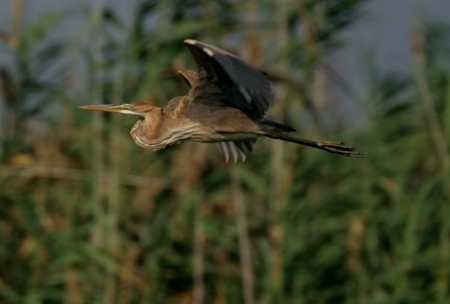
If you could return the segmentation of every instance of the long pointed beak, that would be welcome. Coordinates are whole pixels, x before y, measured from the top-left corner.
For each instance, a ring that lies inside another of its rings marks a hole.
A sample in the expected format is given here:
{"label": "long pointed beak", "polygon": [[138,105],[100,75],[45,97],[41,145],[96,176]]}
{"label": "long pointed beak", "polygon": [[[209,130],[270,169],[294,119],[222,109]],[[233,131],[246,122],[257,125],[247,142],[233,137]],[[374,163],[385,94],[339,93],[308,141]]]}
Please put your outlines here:
{"label": "long pointed beak", "polygon": [[113,112],[120,113],[124,111],[125,110],[123,105],[116,105],[110,104],[107,104],[103,105],[86,105],[78,107],[85,110],[98,111]]}

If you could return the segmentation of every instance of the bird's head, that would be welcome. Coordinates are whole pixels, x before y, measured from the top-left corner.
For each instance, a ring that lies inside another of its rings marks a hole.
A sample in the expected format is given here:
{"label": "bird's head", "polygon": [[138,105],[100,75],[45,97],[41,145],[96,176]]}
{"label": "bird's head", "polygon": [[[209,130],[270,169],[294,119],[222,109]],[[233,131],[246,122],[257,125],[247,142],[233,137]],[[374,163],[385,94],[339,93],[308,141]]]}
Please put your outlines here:
{"label": "bird's head", "polygon": [[150,113],[155,110],[160,110],[154,112],[160,112],[161,108],[158,107],[149,103],[143,102],[132,102],[134,103],[127,104],[115,105],[111,104],[99,105],[88,105],[80,106],[81,109],[88,110],[97,111],[112,112],[125,114],[141,116],[145,117],[149,114],[157,114],[155,113]]}

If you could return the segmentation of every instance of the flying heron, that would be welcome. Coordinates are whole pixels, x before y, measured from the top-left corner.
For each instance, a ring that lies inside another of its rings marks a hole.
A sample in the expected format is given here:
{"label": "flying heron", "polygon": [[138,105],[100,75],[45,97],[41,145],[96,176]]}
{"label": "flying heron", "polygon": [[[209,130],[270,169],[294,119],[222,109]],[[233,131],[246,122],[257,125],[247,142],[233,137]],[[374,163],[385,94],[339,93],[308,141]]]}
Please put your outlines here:
{"label": "flying heron", "polygon": [[240,155],[243,162],[252,149],[252,145],[259,135],[300,144],[338,154],[354,157],[362,157],[361,153],[357,152],[354,147],[346,146],[344,142],[324,141],[313,141],[297,138],[286,133],[296,131],[292,127],[273,121],[264,118],[272,100],[270,84],[266,73],[253,66],[234,55],[214,46],[187,38],[184,42],[195,61],[196,71],[188,70],[179,70],[178,72],[191,88],[187,95],[171,99],[163,108],[144,102],[134,102],[129,104],[113,105],[89,105],[81,106],[82,109],[112,112],[141,116],[145,119],[139,120],[130,131],[130,135],[138,146],[158,150],[185,140],[209,143],[216,143],[220,153],[227,163],[231,157],[235,163]]}

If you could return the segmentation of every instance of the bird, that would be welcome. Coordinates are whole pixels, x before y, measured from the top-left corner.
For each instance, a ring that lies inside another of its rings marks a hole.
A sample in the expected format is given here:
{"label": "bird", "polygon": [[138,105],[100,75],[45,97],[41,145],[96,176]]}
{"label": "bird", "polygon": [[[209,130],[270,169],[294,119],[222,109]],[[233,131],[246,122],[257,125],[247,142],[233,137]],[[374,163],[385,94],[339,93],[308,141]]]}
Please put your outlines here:
{"label": "bird", "polygon": [[162,108],[149,103],[140,101],[115,105],[110,104],[100,105],[84,105],[79,108],[86,110],[112,112],[140,116],[144,119],[138,120],[130,131],[130,135],[138,146],[155,150],[159,150],[171,145],[180,143],[184,141],[192,141],[206,143],[215,143],[226,164],[231,158],[235,164],[239,157],[244,161],[253,150],[253,145],[259,137],[263,136],[307,146],[350,157],[364,157],[357,149],[339,141],[315,141],[298,138],[287,134],[296,131],[293,127],[269,120],[265,118],[273,98],[268,74],[235,55],[212,45],[191,39],[185,39],[184,43],[194,59],[196,70],[181,69],[177,72],[191,88],[186,95],[173,98]]}

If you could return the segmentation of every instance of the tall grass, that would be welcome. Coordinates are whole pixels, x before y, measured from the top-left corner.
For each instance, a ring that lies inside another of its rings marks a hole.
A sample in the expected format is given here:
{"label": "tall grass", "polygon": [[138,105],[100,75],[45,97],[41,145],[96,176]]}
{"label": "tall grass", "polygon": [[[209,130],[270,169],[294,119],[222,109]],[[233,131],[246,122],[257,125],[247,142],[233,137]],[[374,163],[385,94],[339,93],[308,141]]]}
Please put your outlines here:
{"label": "tall grass", "polygon": [[[1,122],[0,159],[0,303],[10,303],[272,303],[447,303],[450,299],[448,286],[450,258],[448,171],[450,80],[444,54],[448,47],[445,25],[422,21],[412,28],[411,49],[414,59],[409,77],[382,73],[368,61],[359,67],[368,76],[367,90],[358,101],[367,118],[361,129],[329,122],[331,83],[335,79],[322,64],[325,57],[340,48],[340,34],[360,17],[362,0],[269,2],[133,1],[133,17],[125,19],[105,2],[97,0],[95,6],[42,16],[33,22],[22,22],[28,1],[14,1],[13,24],[0,35],[10,59],[0,61],[1,100],[9,120]],[[194,65],[182,42],[186,37],[201,40],[229,49],[266,70],[274,85],[274,105],[268,116],[297,128],[302,137],[343,140],[355,145],[366,154],[366,159],[351,159],[262,138],[244,164],[224,165],[213,145],[187,143],[155,152],[138,148],[127,135],[136,118],[128,116],[86,113],[77,109],[81,104],[114,103],[144,100],[161,106],[172,97],[185,94],[188,89],[175,71]],[[73,18],[91,20],[72,38],[53,37],[55,27],[63,26]]]}

